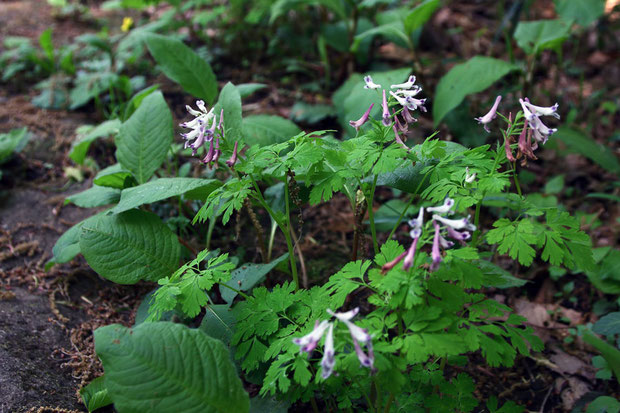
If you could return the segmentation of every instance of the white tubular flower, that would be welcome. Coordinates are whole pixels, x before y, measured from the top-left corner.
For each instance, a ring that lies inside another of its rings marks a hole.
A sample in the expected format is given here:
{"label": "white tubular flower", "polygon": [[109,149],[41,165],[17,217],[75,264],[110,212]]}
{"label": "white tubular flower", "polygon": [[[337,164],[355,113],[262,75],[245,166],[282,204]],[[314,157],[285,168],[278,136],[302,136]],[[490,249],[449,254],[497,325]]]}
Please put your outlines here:
{"label": "white tubular flower", "polygon": [[[434,213],[441,214],[450,213],[455,204],[455,200],[448,197],[446,197],[444,201],[443,205],[436,207],[427,207],[426,210],[428,212],[436,212]],[[435,217],[434,215],[433,218]]]}
{"label": "white tubular flower", "polygon": [[416,80],[416,76],[411,75],[408,79],[407,82],[399,84],[391,85],[390,89],[411,89],[414,85]]}
{"label": "white tubular flower", "polygon": [[[424,208],[420,206],[419,212],[417,218],[412,219],[408,221],[408,225],[413,228],[412,229],[410,233],[411,237],[414,238],[419,237],[420,234],[421,236],[421,230],[424,224]],[[415,233],[413,232],[416,231]]]}
{"label": "white tubular flower", "polygon": [[321,375],[323,379],[327,379],[333,372],[335,364],[335,354],[333,334],[333,330],[334,326],[333,323],[330,323],[328,328],[324,345],[324,354],[321,363],[322,371]]}
{"label": "white tubular flower", "polygon": [[381,85],[374,83],[371,76],[369,75],[368,75],[364,77],[365,86],[363,87],[366,89],[377,89],[381,88]]}
{"label": "white tubular flower", "polygon": [[320,322],[316,321],[313,331],[306,335],[300,338],[294,338],[292,342],[300,347],[300,352],[304,352],[311,353],[316,347],[322,336],[331,323],[326,320]]}
{"label": "white tubular flower", "polygon": [[556,128],[549,128],[545,125],[543,123],[538,117],[534,116],[532,120],[529,124],[529,126],[533,131],[533,137],[539,142],[543,144],[547,142],[549,136],[558,131]]}
{"label": "white tubular flower", "polygon": [[538,116],[553,116],[558,119],[560,119],[560,115],[557,112],[560,104],[556,103],[549,107],[543,107],[534,105],[525,100],[524,104],[527,106],[530,111]]}
{"label": "white tubular flower", "polygon": [[[390,95],[394,97],[401,106],[406,107],[407,107],[408,104],[406,98],[404,97],[399,96],[395,93],[391,91],[390,90]],[[415,110],[414,108],[413,110]]]}
{"label": "white tubular flower", "polygon": [[359,307],[357,307],[347,312],[334,312],[330,309],[325,310],[329,313],[329,314],[335,317],[339,320],[344,322],[345,321],[350,321],[353,317],[359,313]]}
{"label": "white tubular flower", "polygon": [[525,101],[523,99],[519,99],[522,109],[524,113],[524,117],[529,121],[532,122],[533,118],[537,117],[536,116],[529,108]]}
{"label": "white tubular flower", "polygon": [[433,220],[440,222],[445,225],[452,228],[452,229],[459,230],[465,229],[469,231],[475,231],[476,226],[469,222],[469,217],[456,220],[444,218],[439,215],[433,215]]}
{"label": "white tubular flower", "polygon": [[470,174],[469,169],[470,168],[466,167],[466,171],[465,182],[468,183],[473,183],[476,178],[476,173]]}
{"label": "white tubular flower", "polygon": [[190,121],[182,123],[178,126],[192,130],[181,135],[185,140],[184,148],[192,147],[194,156],[201,146],[212,139],[214,129],[213,125],[209,130],[206,126],[212,119],[215,126],[216,118],[212,108],[209,112],[202,100],[197,100],[196,105],[200,110],[195,110],[188,105],[186,107],[187,111],[195,118]]}
{"label": "white tubular flower", "polygon": [[409,90],[398,90],[396,93],[396,94],[401,95],[405,97],[414,97],[422,91],[422,88],[419,86],[415,86],[413,89]]}

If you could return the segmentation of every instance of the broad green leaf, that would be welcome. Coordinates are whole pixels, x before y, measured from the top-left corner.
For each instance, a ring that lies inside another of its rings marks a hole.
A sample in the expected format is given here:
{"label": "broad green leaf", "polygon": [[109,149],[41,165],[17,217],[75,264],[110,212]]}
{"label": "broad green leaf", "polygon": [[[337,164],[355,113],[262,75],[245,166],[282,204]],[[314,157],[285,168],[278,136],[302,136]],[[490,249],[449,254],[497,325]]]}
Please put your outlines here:
{"label": "broad green leaf", "polygon": [[84,387],[79,391],[83,401],[89,412],[91,412],[105,406],[112,404],[112,401],[105,386],[104,376],[100,376],[91,381],[88,385]]}
{"label": "broad green leaf", "polygon": [[67,230],[56,242],[52,250],[53,257],[46,265],[46,271],[53,265],[56,264],[65,263],[70,261],[81,252],[79,244],[79,238],[81,233],[81,229],[83,225],[92,221],[96,220],[107,211],[105,211],[92,216],[76,224]]}
{"label": "broad green leaf", "polygon": [[76,194],[70,196],[65,199],[65,204],[72,203],[83,208],[92,208],[116,203],[120,200],[121,192],[119,189],[95,185],[94,184],[91,188]]}
{"label": "broad green leaf", "polygon": [[620,412],[620,402],[617,398],[610,396],[599,396],[591,402],[586,405],[585,413],[616,413]]}
{"label": "broad green leaf", "polygon": [[69,155],[72,160],[78,164],[83,164],[87,152],[92,142],[99,138],[106,137],[117,133],[122,123],[117,119],[113,119],[104,122],[93,128],[84,134],[78,134],[76,141],[73,142]]}
{"label": "broad green leaf", "polygon": [[154,214],[137,210],[132,210],[121,214],[101,216],[82,225],[82,230],[79,240],[80,249],[89,265],[102,277],[120,284],[133,284],[141,280],[156,281],[164,277],[169,276],[177,269],[180,256],[180,245],[176,235]]}
{"label": "broad green leaf", "polygon": [[296,122],[303,122],[311,124],[315,124],[328,117],[336,116],[336,112],[334,106],[323,104],[310,104],[303,102],[297,102],[291,109],[291,119]]}
{"label": "broad green leaf", "polygon": [[146,204],[157,202],[165,199],[184,194],[190,191],[195,191],[199,190],[204,199],[212,191],[221,185],[220,181],[214,179],[186,178],[177,177],[175,178],[161,178],[133,187],[125,189],[120,193],[120,201],[117,206],[112,209],[112,213],[120,213],[137,207]]}
{"label": "broad green leaf", "polygon": [[620,335],[620,312],[613,312],[606,315],[594,324],[593,329],[595,333],[610,337],[612,337],[615,335]]}
{"label": "broad green leaf", "polygon": [[234,331],[234,326],[236,323],[236,319],[230,306],[226,304],[219,304],[215,305],[210,305],[206,307],[206,311],[199,328],[201,330],[211,337],[222,341],[227,345],[229,345]]}
{"label": "broad green leaf", "polygon": [[140,105],[144,98],[159,89],[159,85],[155,84],[135,94],[127,104],[124,111],[123,116],[123,120],[129,119],[130,117]]}
{"label": "broad green leaf", "polygon": [[227,141],[236,141],[241,138],[242,128],[242,110],[241,97],[238,90],[232,83],[228,82],[224,87],[221,92],[214,110],[215,114],[219,116],[223,107],[224,111],[224,119],[225,137]]}
{"label": "broad green leaf", "polygon": [[[287,253],[266,264],[259,264],[247,263],[242,265],[231,273],[231,279],[225,284],[228,286],[237,290],[248,291],[264,280],[265,276],[281,262],[288,258],[288,253]],[[220,288],[222,298],[230,305],[237,295],[237,292],[222,285]]]}
{"label": "broad green leaf", "polygon": [[14,152],[18,152],[27,143],[28,137],[28,132],[26,127],[17,129],[13,129],[7,133],[0,133],[0,164],[4,163]]}
{"label": "broad green leaf", "polygon": [[92,184],[108,187],[122,189],[136,185],[137,183],[131,172],[124,170],[120,164],[114,164],[100,171],[95,177]]}
{"label": "broad green leaf", "polygon": [[53,62],[54,58],[54,48],[52,40],[52,28],[49,28],[43,31],[39,37],[39,43],[45,54],[49,60]]}
{"label": "broad green leaf", "polygon": [[[616,250],[613,250],[606,252],[600,263],[595,268],[585,271],[591,283],[598,289],[607,294],[620,294],[620,251]],[[592,250],[596,254],[600,253],[603,248],[602,248]]]}
{"label": "broad green leaf", "polygon": [[242,84],[236,85],[236,87],[242,99],[250,96],[257,91],[266,87],[268,86],[266,84],[258,83],[246,83]]}
{"label": "broad green leaf", "polygon": [[216,78],[209,64],[181,41],[170,37],[150,33],[145,36],[145,41],[150,52],[160,66],[167,77],[181,85],[185,91],[197,98],[203,99],[210,104],[214,102],[218,90]]}
{"label": "broad green leaf", "polygon": [[394,38],[398,43],[402,43],[401,46],[411,47],[411,41],[404,28],[402,21],[394,21],[389,23],[383,24],[369,29],[355,36],[355,40],[351,48],[352,52],[357,52],[362,41],[366,39],[371,39],[378,35],[384,36],[389,39]]}
{"label": "broad green leaf", "polygon": [[259,396],[255,396],[250,401],[250,413],[287,413],[290,405],[288,402],[282,400],[270,399]]}
{"label": "broad green leaf", "polygon": [[145,183],[161,165],[164,160],[172,142],[173,133],[172,116],[161,92],[157,91],[147,96],[139,107],[128,120],[123,123],[116,139],[117,150],[115,155],[122,167],[132,172],[139,183]]}
{"label": "broad green leaf", "polygon": [[450,111],[458,106],[467,95],[480,92],[488,88],[494,83],[512,71],[519,70],[518,66],[504,61],[488,57],[480,56],[475,56],[466,62],[455,66],[444,76],[440,80],[436,90],[435,97],[433,104],[433,113],[434,125],[437,126],[440,122]]}
{"label": "broad green leaf", "polygon": [[585,330],[583,334],[583,340],[588,344],[592,346],[598,350],[601,354],[613,372],[619,384],[620,384],[620,350],[619,350],[600,338],[595,335],[589,330]]}
{"label": "broad green leaf", "polygon": [[594,22],[604,14],[606,0],[555,0],[555,9],[560,18],[566,21],[574,21],[578,24],[584,27],[588,26]]}
{"label": "broad green leaf", "polygon": [[483,285],[489,287],[493,287],[503,289],[505,288],[520,287],[524,285],[529,281],[515,277],[507,271],[493,263],[485,260],[478,260],[475,265],[483,271],[484,278]]}
{"label": "broad green leaf", "polygon": [[227,347],[218,340],[210,337],[201,331],[170,322],[142,323],[133,329],[116,324],[99,328],[95,332],[95,350],[103,365],[105,372],[105,383],[116,410],[120,413],[140,412],[159,413],[179,412],[188,413],[220,413],[224,412],[247,413],[249,409],[249,397],[237,375]]}
{"label": "broad green leaf", "polygon": [[545,49],[550,49],[558,51],[560,46],[568,37],[570,30],[570,23],[560,19],[555,20],[545,20],[525,22],[520,22],[515,30],[514,37],[518,45],[522,49],[528,54],[536,54]]}
{"label": "broad green leaf", "polygon": [[612,149],[600,144],[580,131],[566,126],[561,126],[553,136],[563,142],[572,150],[588,158],[598,164],[605,169],[616,174],[620,174],[620,163]]}
{"label": "broad green leaf", "polygon": [[298,126],[289,120],[275,115],[252,115],[244,118],[242,123],[243,139],[246,144],[251,146],[256,145],[263,146],[286,141],[301,132]]}
{"label": "broad green leaf", "polygon": [[[374,117],[381,112],[381,94],[375,90],[364,89],[363,75],[358,73],[353,73],[349,78],[333,95],[333,104],[337,111],[339,122],[346,134],[351,134],[355,132],[353,128],[349,125],[349,121],[359,119],[369,107],[370,105],[374,103],[370,116]],[[397,84],[406,81],[411,72],[411,68],[404,68],[385,72],[370,72],[374,82],[381,85],[388,90],[391,84]]]}
{"label": "broad green leaf", "polygon": [[423,26],[430,18],[440,5],[440,0],[425,0],[413,9],[409,15],[405,18],[404,23],[406,32],[410,35],[417,29]]}

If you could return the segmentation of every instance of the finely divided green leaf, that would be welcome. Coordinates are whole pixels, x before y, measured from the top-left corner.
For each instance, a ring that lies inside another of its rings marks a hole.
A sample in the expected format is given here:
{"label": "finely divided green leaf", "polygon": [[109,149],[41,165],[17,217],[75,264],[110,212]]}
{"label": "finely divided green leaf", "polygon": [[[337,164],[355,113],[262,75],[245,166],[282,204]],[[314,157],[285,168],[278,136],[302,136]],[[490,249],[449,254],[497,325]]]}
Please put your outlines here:
{"label": "finely divided green leaf", "polygon": [[217,84],[215,76],[210,65],[203,59],[181,41],[165,36],[149,33],[145,38],[147,46],[152,55],[160,66],[167,77],[181,85],[185,91],[196,97],[204,100],[210,104],[213,103],[217,94]]}
{"label": "finely divided green leaf", "polygon": [[172,116],[161,92],[156,91],[146,97],[138,108],[127,121],[122,124],[116,142],[117,147],[116,156],[122,167],[132,172],[139,183],[145,183],[162,164],[172,142],[173,133]]}
{"label": "finely divided green leaf", "polygon": [[120,284],[133,284],[143,279],[153,281],[171,275],[177,268],[180,255],[180,245],[176,235],[170,231],[160,218],[153,214],[137,210],[132,210],[118,215],[100,216],[96,219],[83,224],[79,244],[82,253],[91,267],[104,278]]}
{"label": "finely divided green leaf", "polygon": [[196,413],[221,413],[232,412],[247,413],[249,409],[249,397],[237,375],[228,350],[221,342],[196,329],[190,329],[184,325],[167,322],[142,323],[133,329],[116,324],[100,328],[95,331],[95,350],[103,365],[105,372],[105,384],[117,410],[121,413],[136,412],[164,413],[173,412]]}
{"label": "finely divided green leaf", "polygon": [[433,104],[433,117],[435,127],[453,109],[459,105],[467,95],[483,91],[500,79],[512,71],[519,70],[518,66],[504,61],[488,57],[480,56],[475,56],[466,62],[455,66],[444,76],[441,79],[437,87]]}

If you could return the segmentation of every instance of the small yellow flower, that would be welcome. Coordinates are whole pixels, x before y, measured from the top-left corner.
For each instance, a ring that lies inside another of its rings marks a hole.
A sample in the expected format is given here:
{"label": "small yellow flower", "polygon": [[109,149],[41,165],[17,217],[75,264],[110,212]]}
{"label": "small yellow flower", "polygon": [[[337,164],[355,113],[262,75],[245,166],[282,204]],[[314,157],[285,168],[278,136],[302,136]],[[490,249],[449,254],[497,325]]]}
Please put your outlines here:
{"label": "small yellow flower", "polygon": [[128,32],[133,24],[134,20],[130,17],[124,17],[121,27],[122,32]]}

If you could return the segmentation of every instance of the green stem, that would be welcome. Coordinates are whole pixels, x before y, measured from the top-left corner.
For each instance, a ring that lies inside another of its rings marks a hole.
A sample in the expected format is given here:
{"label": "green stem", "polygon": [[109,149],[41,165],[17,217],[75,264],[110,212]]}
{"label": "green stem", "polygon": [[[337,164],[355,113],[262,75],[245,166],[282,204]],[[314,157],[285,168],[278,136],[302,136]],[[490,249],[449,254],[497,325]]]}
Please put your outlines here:
{"label": "green stem", "polygon": [[370,227],[372,236],[373,246],[374,252],[377,256],[379,253],[374,216],[373,206],[374,200],[374,196],[377,182],[378,178],[378,174],[375,174],[372,186],[369,197],[367,198]]}
{"label": "green stem", "polygon": [[384,413],[389,413],[391,406],[392,403],[395,397],[393,393],[390,392],[389,395],[388,400],[384,409]]}
{"label": "green stem", "polygon": [[391,238],[400,225],[404,216],[413,202],[415,195],[417,195],[422,185],[431,171],[430,169],[423,177],[422,179],[413,193],[411,199],[403,210],[398,219],[397,222],[390,233],[388,237],[388,239],[392,239]]}
{"label": "green stem", "polygon": [[476,228],[474,232],[474,234],[472,238],[472,244],[474,247],[477,245],[479,234],[480,236],[479,221],[481,207],[482,201],[481,199],[476,205],[476,207],[474,219],[474,224]]}
{"label": "green stem", "polygon": [[224,283],[218,283],[219,285],[227,288],[235,292],[240,295],[246,299],[250,298],[249,297],[249,296],[240,290],[234,288]]}
{"label": "green stem", "polygon": [[517,190],[517,192],[522,198],[522,193],[519,182],[518,177],[516,171],[516,162],[512,164],[513,173],[514,183],[515,181],[515,186]]}
{"label": "green stem", "polygon": [[299,283],[296,263],[293,242],[292,243],[291,233],[290,229],[292,228],[290,217],[290,205],[289,196],[288,179],[288,175],[285,175],[285,183],[284,187],[285,191],[285,201],[286,223],[286,229],[285,233],[287,245],[289,252],[289,259],[294,282],[296,286],[296,290],[299,290]]}
{"label": "green stem", "polygon": [[299,283],[296,264],[292,239],[290,233],[290,216],[289,209],[290,211],[288,184],[288,178],[286,178],[285,189],[286,222],[282,222],[278,219],[273,211],[263,197],[259,187],[256,181],[250,173],[249,175],[255,190],[256,199],[269,214],[276,223],[285,236],[289,257],[293,279],[297,289],[299,289]]}

